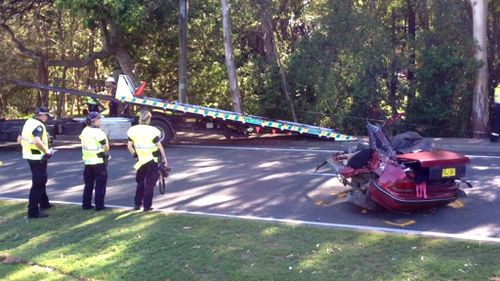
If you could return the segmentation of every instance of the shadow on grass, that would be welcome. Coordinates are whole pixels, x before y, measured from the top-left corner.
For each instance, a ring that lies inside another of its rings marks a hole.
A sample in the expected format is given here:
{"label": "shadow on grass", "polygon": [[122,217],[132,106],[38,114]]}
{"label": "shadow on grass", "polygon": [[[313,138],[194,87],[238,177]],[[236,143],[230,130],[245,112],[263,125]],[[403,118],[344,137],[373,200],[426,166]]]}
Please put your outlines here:
{"label": "shadow on grass", "polygon": [[[182,215],[170,215],[113,210],[98,213],[60,205],[50,211],[51,216],[45,219],[27,221],[24,217],[25,205],[0,201],[0,254],[7,254],[44,266],[54,268],[70,277],[87,278],[102,280],[212,280],[437,280],[487,280],[495,275],[500,275],[500,258],[497,254],[500,249],[498,245],[483,244],[378,234],[371,234],[307,227],[301,227]],[[23,274],[13,265],[11,269],[2,270],[7,276]],[[5,269],[11,265],[1,265]]]}

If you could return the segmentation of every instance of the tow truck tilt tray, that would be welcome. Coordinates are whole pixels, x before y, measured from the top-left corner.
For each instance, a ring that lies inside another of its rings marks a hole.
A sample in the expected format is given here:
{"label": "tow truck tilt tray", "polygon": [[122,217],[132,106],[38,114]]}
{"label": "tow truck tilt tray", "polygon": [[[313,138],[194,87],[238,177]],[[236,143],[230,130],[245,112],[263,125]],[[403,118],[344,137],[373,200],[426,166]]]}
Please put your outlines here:
{"label": "tow truck tilt tray", "polygon": [[177,112],[186,113],[223,120],[228,120],[237,123],[246,124],[285,131],[309,135],[322,138],[330,139],[338,141],[353,141],[357,139],[352,136],[338,133],[330,129],[286,121],[278,120],[272,120],[262,117],[251,115],[244,115],[239,113],[200,106],[176,102],[168,102],[153,98],[141,97],[142,92],[136,92],[136,88],[128,77],[124,75],[120,75],[116,94],[116,98],[123,102],[146,106],[154,108]]}
{"label": "tow truck tilt tray", "polygon": [[[353,141],[358,140],[354,137],[336,132],[330,129],[286,121],[280,120],[274,120],[258,116],[241,114],[239,113],[206,107],[164,100],[142,96],[142,92],[145,87],[145,83],[140,87],[136,87],[128,76],[120,75],[118,80],[115,98],[108,96],[82,91],[47,85],[23,81],[0,78],[0,83],[8,83],[23,87],[52,91],[56,93],[64,93],[77,96],[84,96],[107,100],[117,100],[127,104],[130,104],[149,107],[154,110],[152,124],[159,127],[164,134],[166,143],[174,138],[176,128],[185,125],[181,124],[190,117],[194,117],[210,121],[226,126],[240,127],[238,129],[254,127],[257,133],[262,129],[270,130],[274,132],[279,131],[302,134],[327,140],[344,141]],[[0,138],[0,141],[7,141],[14,136],[17,136],[22,124],[21,120],[0,120],[0,133],[5,136]],[[83,126],[75,126],[75,121],[82,123],[82,118],[75,118],[68,120],[62,120],[56,124],[56,127],[68,127],[56,130],[58,134],[71,131],[75,135]],[[106,118],[116,134],[115,123],[119,123],[120,129],[123,133],[124,125],[124,118]],[[134,123],[134,118],[128,118],[130,123]],[[118,140],[122,138],[117,134],[114,139]],[[70,127],[77,127],[77,130]],[[182,123],[177,121],[182,119]],[[73,124],[69,126],[66,124]]]}

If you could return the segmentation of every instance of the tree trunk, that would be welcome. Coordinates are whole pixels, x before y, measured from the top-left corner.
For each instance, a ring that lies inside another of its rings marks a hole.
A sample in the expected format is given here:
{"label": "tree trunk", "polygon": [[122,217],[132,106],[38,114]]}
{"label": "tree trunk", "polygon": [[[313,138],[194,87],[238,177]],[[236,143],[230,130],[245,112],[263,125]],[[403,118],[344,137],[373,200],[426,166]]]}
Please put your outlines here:
{"label": "tree trunk", "polygon": [[[86,87],[92,91],[96,91],[97,89],[96,81],[94,80],[98,77],[96,74],[97,70],[95,61],[90,62],[87,67],[88,71],[88,78],[86,82]],[[92,53],[94,51],[95,43],[95,32],[91,30],[91,35],[89,36],[88,47],[88,53]]]}
{"label": "tree trunk", "polygon": [[5,103],[3,98],[3,94],[1,92],[0,95],[0,117],[3,117],[7,112],[6,113]]}
{"label": "tree trunk", "polygon": [[135,66],[134,62],[133,61],[128,53],[124,48],[120,47],[118,47],[116,55],[116,58],[118,61],[123,74],[130,76],[130,77],[135,84],[137,87],[138,85],[140,80],[136,75],[134,72]]}
{"label": "tree trunk", "polygon": [[240,93],[238,85],[237,76],[233,52],[231,31],[230,8],[228,4],[229,0],[221,0],[221,5],[222,13],[224,42],[225,54],[226,65],[228,73],[229,85],[233,111],[243,113],[241,102]]}
{"label": "tree trunk", "polygon": [[427,0],[421,0],[414,3],[417,10],[418,16],[420,23],[421,29],[425,31],[429,30],[430,26],[429,11],[430,8],[428,4]]}
{"label": "tree trunk", "polygon": [[[38,80],[40,84],[48,85],[49,83],[49,71],[44,59],[39,59],[38,62]],[[39,90],[39,98],[37,101],[37,106],[43,105],[44,106],[49,106],[49,92],[46,90]]]}
{"label": "tree trunk", "polygon": [[71,96],[70,114],[70,116],[73,116],[74,115],[75,105],[76,107],[77,100],[76,96]]}
{"label": "tree trunk", "polygon": [[[128,45],[123,38],[121,29],[116,23],[112,22],[105,22],[101,25],[101,29],[105,38],[106,45],[110,45],[106,49],[111,49],[114,53],[117,60],[123,73],[131,78],[132,82],[138,87],[140,80],[135,73],[135,64],[129,54],[126,50],[124,46]],[[110,27],[110,31],[108,34],[107,25],[111,26]]]}
{"label": "tree trunk", "polygon": [[[388,98],[391,109],[391,114],[394,116],[397,112],[398,107],[396,94],[398,81],[397,76],[397,72],[395,58],[393,58],[389,66],[389,73],[387,78],[388,90],[389,90],[388,94]],[[395,49],[397,44],[396,33],[396,15],[394,9],[392,9],[391,14],[391,20],[392,48]]]}
{"label": "tree trunk", "polygon": [[277,58],[277,62],[279,71],[281,77],[282,87],[284,93],[294,122],[298,122],[298,119],[296,113],[294,104],[289,92],[287,84],[286,76],[284,71],[279,60],[279,58]]}
{"label": "tree trunk", "polygon": [[500,62],[500,43],[500,13],[495,11],[500,11],[500,2],[492,1],[488,7],[489,11],[488,26],[490,26],[488,35],[489,41],[489,46],[488,63],[489,77],[490,81],[489,83],[493,88],[496,85],[500,85]]}
{"label": "tree trunk", "polygon": [[288,90],[287,82],[285,73],[280,63],[278,51],[274,34],[274,30],[271,17],[269,13],[269,7],[270,3],[267,1],[266,5],[261,5],[260,10],[261,16],[262,30],[265,52],[267,62],[272,65],[273,76],[275,72],[279,73],[282,87],[282,90],[284,94],[294,122],[298,121],[293,101]]}
{"label": "tree trunk", "polygon": [[178,72],[179,78],[179,101],[182,103],[187,103],[187,85],[188,81],[187,76],[187,44],[188,22],[188,0],[179,0],[180,7],[179,14],[179,68]]}
{"label": "tree trunk", "polygon": [[470,0],[473,14],[473,34],[477,47],[475,55],[476,60],[482,63],[482,65],[477,71],[473,95],[472,116],[473,134],[475,138],[485,137],[488,131],[489,123],[488,94],[488,78],[487,55],[487,40],[486,36],[487,26],[487,0]]}
{"label": "tree trunk", "polygon": [[[66,117],[66,94],[62,92],[59,92],[58,95],[58,103],[57,116],[60,117]],[[66,80],[67,72],[68,68],[64,67],[61,81],[61,87],[66,88]]]}
{"label": "tree trunk", "polygon": [[407,0],[408,24],[408,45],[409,59],[407,71],[407,78],[409,87],[408,100],[409,104],[413,103],[413,100],[415,96],[414,73],[415,66],[416,60],[415,48],[416,32],[416,23],[415,4],[414,0]]}

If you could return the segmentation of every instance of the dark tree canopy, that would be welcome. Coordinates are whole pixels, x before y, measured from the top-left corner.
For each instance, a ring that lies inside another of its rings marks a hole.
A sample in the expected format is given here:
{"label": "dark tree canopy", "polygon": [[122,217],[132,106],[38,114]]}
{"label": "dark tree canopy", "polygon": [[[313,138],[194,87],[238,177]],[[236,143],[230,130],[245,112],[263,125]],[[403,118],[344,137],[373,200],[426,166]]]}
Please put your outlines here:
{"label": "dark tree canopy", "polygon": [[[469,0],[435,0],[431,1],[397,0],[354,1],[334,0],[305,1],[299,0],[231,0],[232,43],[237,77],[245,112],[264,116],[332,127],[347,133],[364,133],[364,118],[383,119],[397,112],[406,112],[406,128],[437,136],[471,136],[472,99],[476,69],[480,66],[474,59],[475,46],[472,35],[472,13]],[[52,1],[2,1],[0,5],[0,76],[87,89],[94,86],[106,76],[124,73],[151,84],[150,95],[173,100],[177,100],[179,50],[178,19],[179,2],[175,1],[151,0],[58,0]],[[189,103],[231,109],[224,49],[220,0],[189,1],[188,66]],[[69,99],[64,101],[46,93],[33,97],[32,92],[1,84],[0,107],[2,115],[26,114],[35,102],[46,102],[54,106],[67,105],[67,114],[75,114],[78,101]],[[500,2],[489,0],[488,25],[488,63],[491,91],[499,76]]]}

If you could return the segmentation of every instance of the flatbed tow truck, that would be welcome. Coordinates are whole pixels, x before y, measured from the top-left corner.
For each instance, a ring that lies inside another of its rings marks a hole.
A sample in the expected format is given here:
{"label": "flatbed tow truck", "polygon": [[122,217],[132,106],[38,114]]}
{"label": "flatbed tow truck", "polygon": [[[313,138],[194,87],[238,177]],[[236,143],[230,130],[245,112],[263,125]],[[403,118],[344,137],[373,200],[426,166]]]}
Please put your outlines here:
{"label": "flatbed tow truck", "polygon": [[[162,133],[161,141],[164,146],[174,139],[178,130],[212,129],[221,131],[227,139],[235,135],[248,135],[254,133],[279,133],[300,134],[321,139],[337,141],[355,141],[356,137],[336,132],[332,129],[280,120],[275,120],[253,115],[249,115],[206,107],[142,96],[146,84],[136,87],[128,76],[119,75],[115,97],[81,91],[23,81],[12,80],[0,78],[0,83],[10,83],[22,87],[34,88],[73,95],[91,97],[103,100],[116,100],[123,103],[127,107],[133,105],[143,108],[149,108],[152,112],[152,118],[151,125],[157,127]],[[102,119],[101,126],[111,140],[122,141],[127,139],[126,133],[129,128],[137,123],[137,116],[126,115],[122,112],[122,117],[106,117]],[[48,131],[54,139],[59,135],[79,135],[84,127],[84,118],[60,118],[48,121]],[[0,141],[15,141],[23,126],[24,120],[0,120]]]}

